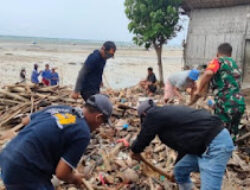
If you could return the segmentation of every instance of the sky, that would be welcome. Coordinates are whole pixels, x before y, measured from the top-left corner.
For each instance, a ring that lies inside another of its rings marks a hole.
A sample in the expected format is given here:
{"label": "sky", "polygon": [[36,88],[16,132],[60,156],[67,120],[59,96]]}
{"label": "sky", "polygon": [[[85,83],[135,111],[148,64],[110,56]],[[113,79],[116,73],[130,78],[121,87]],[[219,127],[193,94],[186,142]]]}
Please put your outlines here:
{"label": "sky", "polygon": [[[61,38],[83,39],[92,40],[101,40],[103,41],[108,40],[130,42],[132,41],[133,34],[129,33],[127,27],[129,22],[124,12],[124,0],[47,0],[1,0],[0,13],[0,35],[8,35],[27,36]],[[186,26],[184,28],[175,39],[171,40],[170,45],[180,45],[186,35],[187,25],[188,21],[182,21],[182,24]]]}

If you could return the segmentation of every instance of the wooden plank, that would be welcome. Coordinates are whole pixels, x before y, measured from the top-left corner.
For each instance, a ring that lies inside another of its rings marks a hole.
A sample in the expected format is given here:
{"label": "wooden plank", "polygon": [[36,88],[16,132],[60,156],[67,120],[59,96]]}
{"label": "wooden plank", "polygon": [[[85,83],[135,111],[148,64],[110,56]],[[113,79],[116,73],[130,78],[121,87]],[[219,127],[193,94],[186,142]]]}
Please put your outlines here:
{"label": "wooden plank", "polygon": [[245,57],[244,70],[244,74],[243,72],[244,76],[243,81],[245,83],[250,83],[250,40],[248,40],[246,41],[245,50]]}
{"label": "wooden plank", "polygon": [[28,100],[16,94],[8,92],[8,91],[1,89],[0,88],[0,93],[5,95],[11,98],[13,98],[17,100],[20,100],[24,102],[28,101]]}

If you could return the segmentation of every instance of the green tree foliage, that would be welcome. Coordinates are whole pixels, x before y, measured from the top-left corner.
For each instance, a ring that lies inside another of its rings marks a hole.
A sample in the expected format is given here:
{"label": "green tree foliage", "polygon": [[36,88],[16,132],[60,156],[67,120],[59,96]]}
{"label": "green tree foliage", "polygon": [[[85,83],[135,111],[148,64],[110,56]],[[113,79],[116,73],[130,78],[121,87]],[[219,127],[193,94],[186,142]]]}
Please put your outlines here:
{"label": "green tree foliage", "polygon": [[128,26],[129,31],[136,35],[132,38],[136,45],[143,46],[148,49],[153,46],[157,54],[159,71],[160,81],[163,85],[163,80],[162,58],[161,59],[163,43],[164,45],[169,40],[176,36],[176,33],[181,30],[181,26],[177,24],[179,20],[179,8],[183,0],[125,0],[125,8],[126,6],[125,12],[130,22]]}

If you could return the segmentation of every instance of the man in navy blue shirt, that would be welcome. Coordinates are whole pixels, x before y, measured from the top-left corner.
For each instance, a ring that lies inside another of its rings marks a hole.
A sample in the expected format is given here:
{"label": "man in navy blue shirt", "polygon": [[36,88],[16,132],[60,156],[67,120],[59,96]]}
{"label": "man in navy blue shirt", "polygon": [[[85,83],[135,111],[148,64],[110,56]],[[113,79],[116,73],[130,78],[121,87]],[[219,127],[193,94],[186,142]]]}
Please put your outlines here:
{"label": "man in navy blue shirt", "polygon": [[112,105],[107,97],[104,95],[97,94],[89,98],[83,108],[75,108],[68,106],[52,106],[39,111],[24,119],[23,123],[27,125],[12,141],[8,143],[6,147],[0,154],[0,162],[2,178],[7,190],[40,190],[45,189],[47,190],[54,189],[50,181],[54,173],[60,180],[80,186],[82,185],[82,177],[78,174],[74,173],[74,169],[75,169],[90,140],[90,132],[93,131],[103,123],[108,122],[112,112]]}
{"label": "man in navy blue shirt", "polygon": [[59,76],[57,72],[54,70],[57,68],[52,68],[51,77],[51,81],[50,79],[51,85],[52,86],[58,85],[59,81]]}
{"label": "man in navy blue shirt", "polygon": [[86,101],[91,95],[97,94],[100,92],[100,88],[102,83],[102,76],[103,72],[106,62],[107,59],[114,57],[115,52],[116,50],[116,46],[114,42],[108,41],[103,44],[101,50],[95,50],[93,53],[89,55],[78,75],[77,81],[76,84],[75,89],[72,95],[72,98],[77,99],[81,93],[82,98]]}
{"label": "man in navy blue shirt", "polygon": [[41,73],[41,72],[38,71],[38,64],[34,64],[34,70],[32,71],[31,82],[37,84],[39,83],[39,79],[38,78]]}

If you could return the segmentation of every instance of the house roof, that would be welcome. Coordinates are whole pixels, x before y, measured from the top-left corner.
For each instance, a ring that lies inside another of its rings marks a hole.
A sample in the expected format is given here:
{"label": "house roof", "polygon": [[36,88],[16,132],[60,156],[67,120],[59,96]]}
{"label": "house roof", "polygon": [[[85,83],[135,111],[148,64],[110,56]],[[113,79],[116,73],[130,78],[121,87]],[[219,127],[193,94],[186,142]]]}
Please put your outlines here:
{"label": "house roof", "polygon": [[183,6],[182,6],[185,11],[190,11],[193,9],[212,8],[228,7],[235,6],[249,4],[250,4],[250,0],[183,0]]}

